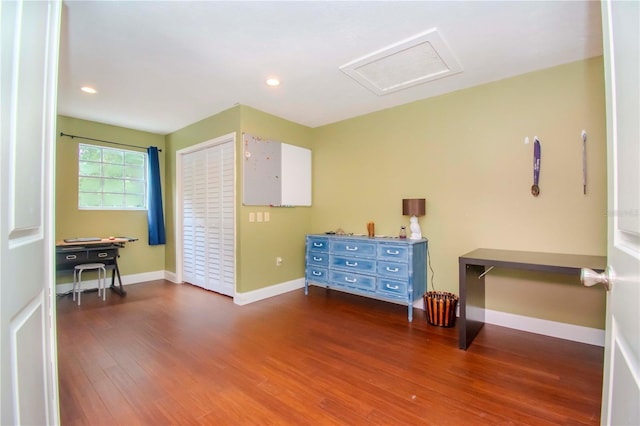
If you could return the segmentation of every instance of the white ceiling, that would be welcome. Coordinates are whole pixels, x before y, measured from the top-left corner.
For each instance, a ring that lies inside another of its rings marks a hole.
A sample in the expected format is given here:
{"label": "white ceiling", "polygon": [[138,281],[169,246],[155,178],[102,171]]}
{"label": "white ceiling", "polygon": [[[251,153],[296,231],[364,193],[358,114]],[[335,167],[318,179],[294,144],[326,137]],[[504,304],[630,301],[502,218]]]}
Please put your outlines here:
{"label": "white ceiling", "polygon": [[[317,1],[261,2],[109,1],[65,1],[62,25],[58,114],[162,134],[167,134],[238,104],[243,104],[310,127],[316,127],[375,111],[536,70],[602,54],[600,4],[596,1],[415,1],[339,2]],[[384,95],[376,95],[340,70],[340,66],[436,27],[462,66],[463,72]],[[267,87],[264,82],[268,76],[277,76],[283,83],[277,88]],[[80,91],[82,85],[93,85],[99,92],[91,96]]]}

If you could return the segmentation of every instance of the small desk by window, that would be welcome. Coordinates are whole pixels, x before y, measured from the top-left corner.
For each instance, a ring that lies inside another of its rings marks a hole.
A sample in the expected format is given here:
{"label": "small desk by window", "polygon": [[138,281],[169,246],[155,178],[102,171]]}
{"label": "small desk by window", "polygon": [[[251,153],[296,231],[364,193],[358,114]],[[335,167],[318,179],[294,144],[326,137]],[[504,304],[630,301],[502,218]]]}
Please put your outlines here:
{"label": "small desk by window", "polygon": [[[64,240],[56,242],[56,269],[58,272],[65,271],[73,271],[75,266],[80,264],[97,262],[104,263],[107,268],[112,270],[111,289],[122,296],[127,295],[123,287],[117,260],[119,256],[119,249],[124,247],[127,242],[137,241],[137,238],[119,237],[120,238],[108,239],[79,238],[75,240]],[[116,276],[118,280],[118,287],[115,282]]]}

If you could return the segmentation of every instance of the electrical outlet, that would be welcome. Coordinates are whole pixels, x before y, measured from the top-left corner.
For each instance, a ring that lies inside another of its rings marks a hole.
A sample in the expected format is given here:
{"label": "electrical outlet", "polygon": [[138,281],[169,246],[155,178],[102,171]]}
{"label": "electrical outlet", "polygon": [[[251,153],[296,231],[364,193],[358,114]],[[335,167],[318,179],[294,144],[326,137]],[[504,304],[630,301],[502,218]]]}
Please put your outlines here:
{"label": "electrical outlet", "polygon": [[283,262],[283,260],[280,256],[276,257],[276,266],[281,266]]}

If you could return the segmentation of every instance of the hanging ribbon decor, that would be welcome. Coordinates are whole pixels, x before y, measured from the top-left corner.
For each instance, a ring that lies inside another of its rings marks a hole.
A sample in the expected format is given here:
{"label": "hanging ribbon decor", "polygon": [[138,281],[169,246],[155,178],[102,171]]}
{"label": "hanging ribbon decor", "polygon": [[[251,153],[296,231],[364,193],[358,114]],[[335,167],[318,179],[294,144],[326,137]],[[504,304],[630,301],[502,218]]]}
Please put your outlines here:
{"label": "hanging ribbon decor", "polygon": [[539,138],[538,140],[537,135],[534,139],[534,151],[533,172],[534,182],[531,188],[531,192],[534,197],[538,196],[540,192],[539,183],[540,172],[541,154],[541,148]]}
{"label": "hanging ribbon decor", "polygon": [[587,149],[586,145],[587,141],[587,134],[585,130],[582,130],[581,134],[582,138],[583,146],[582,156],[583,170],[583,194],[586,195],[587,193],[587,154],[586,149]]}

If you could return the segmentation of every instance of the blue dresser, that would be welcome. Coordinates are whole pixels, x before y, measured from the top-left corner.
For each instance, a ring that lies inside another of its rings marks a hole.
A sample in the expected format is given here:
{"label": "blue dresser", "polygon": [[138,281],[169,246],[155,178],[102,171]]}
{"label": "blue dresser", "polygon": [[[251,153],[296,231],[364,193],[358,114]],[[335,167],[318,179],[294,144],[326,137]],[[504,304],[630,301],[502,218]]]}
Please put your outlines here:
{"label": "blue dresser", "polygon": [[426,290],[427,276],[426,264],[427,252],[427,239],[416,240],[389,238],[376,238],[319,234],[306,236],[305,294],[308,294],[309,282],[334,289],[374,298],[408,305],[408,322],[412,321],[412,307],[415,300],[421,299]]}

